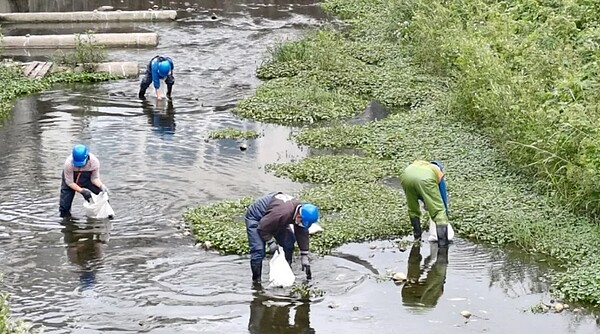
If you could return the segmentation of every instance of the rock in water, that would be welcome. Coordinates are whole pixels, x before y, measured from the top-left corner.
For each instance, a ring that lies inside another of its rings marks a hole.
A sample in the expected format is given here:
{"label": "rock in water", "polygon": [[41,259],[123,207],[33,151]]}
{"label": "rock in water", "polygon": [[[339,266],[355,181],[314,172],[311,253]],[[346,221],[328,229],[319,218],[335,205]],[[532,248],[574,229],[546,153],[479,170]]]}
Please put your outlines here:
{"label": "rock in water", "polygon": [[554,306],[554,308],[557,313],[561,312],[564,308],[564,305],[560,303],[556,303]]}
{"label": "rock in water", "polygon": [[239,148],[240,148],[241,151],[245,151],[247,148],[247,144],[245,143],[241,143]]}
{"label": "rock in water", "polygon": [[398,272],[393,274],[392,279],[396,282],[402,282],[407,280],[407,275],[401,272]]}

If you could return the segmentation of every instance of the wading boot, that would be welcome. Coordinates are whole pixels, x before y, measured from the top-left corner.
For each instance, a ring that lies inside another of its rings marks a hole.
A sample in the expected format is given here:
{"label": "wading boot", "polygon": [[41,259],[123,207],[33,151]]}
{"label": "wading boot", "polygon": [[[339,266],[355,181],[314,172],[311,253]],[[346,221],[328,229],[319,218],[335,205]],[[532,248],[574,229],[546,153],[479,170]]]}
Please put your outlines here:
{"label": "wading boot", "polygon": [[172,87],[173,87],[172,85],[168,85],[167,87],[167,91],[166,96],[168,99],[171,99]]}
{"label": "wading boot", "polygon": [[440,225],[436,224],[438,247],[448,247],[448,224],[442,224],[444,225],[438,224]]}
{"label": "wading boot", "polygon": [[255,283],[259,283],[261,282],[262,270],[262,261],[251,261],[250,264],[251,264],[252,276],[252,281]]}
{"label": "wading boot", "polygon": [[411,224],[413,228],[413,235],[415,240],[420,239],[421,239],[422,233],[421,225],[419,217],[412,217],[411,219],[410,217]]}

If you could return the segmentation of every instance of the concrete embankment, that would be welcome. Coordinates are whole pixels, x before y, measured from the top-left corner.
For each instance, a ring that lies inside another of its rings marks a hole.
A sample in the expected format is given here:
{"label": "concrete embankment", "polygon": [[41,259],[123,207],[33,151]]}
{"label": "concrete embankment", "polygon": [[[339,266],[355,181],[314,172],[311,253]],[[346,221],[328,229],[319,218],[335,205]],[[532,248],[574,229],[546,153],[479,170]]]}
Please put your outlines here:
{"label": "concrete embankment", "polygon": [[[94,72],[105,72],[114,75],[129,78],[137,78],[140,72],[138,62],[105,62],[103,63],[98,63],[96,68],[95,68]],[[63,66],[54,66],[51,72],[59,72],[73,70]],[[80,68],[76,68],[75,71],[80,71]]]}
{"label": "concrete embankment", "polygon": [[93,11],[71,12],[49,12],[27,13],[0,13],[0,23],[33,22],[84,22],[125,21],[164,21],[175,20],[177,17],[177,11],[173,10],[151,10],[147,11]]}
{"label": "concrete embankment", "polygon": [[[77,36],[73,34],[68,35],[38,35],[16,36],[6,36],[3,38],[2,45],[5,49],[12,49],[19,48],[23,49],[34,48],[48,49],[67,48],[74,48],[77,44]],[[107,47],[152,47],[158,45],[158,33],[106,33],[104,34],[94,34],[89,36],[84,34],[80,35],[81,41],[87,41],[87,38],[91,38],[93,43]]]}

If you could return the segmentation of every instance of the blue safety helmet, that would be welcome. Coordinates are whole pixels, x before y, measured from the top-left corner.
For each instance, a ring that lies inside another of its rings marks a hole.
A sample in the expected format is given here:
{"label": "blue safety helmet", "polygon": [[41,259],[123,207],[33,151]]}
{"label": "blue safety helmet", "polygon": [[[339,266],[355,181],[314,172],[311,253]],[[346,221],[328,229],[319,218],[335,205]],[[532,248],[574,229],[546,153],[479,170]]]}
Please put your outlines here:
{"label": "blue safety helmet", "polygon": [[300,209],[300,214],[302,219],[302,223],[303,227],[307,229],[314,223],[319,220],[319,211],[318,207],[312,204],[306,203],[308,204],[303,204]]}
{"label": "blue safety helmet", "polygon": [[169,61],[167,60],[163,60],[158,63],[158,73],[160,76],[161,77],[166,77],[169,73],[171,70],[171,65]]}
{"label": "blue safety helmet", "polygon": [[439,167],[440,171],[444,172],[443,171],[443,166],[441,162],[433,160],[434,161],[429,161],[433,164]]}
{"label": "blue safety helmet", "polygon": [[89,151],[86,145],[79,144],[75,146],[74,147],[72,151],[72,164],[76,167],[83,167],[87,163],[89,156]]}

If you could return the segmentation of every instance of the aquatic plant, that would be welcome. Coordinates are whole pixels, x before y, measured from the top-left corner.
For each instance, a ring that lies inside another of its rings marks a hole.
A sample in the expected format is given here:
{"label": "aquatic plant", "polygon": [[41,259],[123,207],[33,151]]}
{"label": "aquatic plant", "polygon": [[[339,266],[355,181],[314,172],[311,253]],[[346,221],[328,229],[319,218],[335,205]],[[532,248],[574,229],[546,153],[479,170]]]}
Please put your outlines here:
{"label": "aquatic plant", "polygon": [[308,300],[321,297],[325,295],[325,291],[317,287],[304,283],[299,283],[301,284],[296,283],[290,287],[290,292],[302,300]]}
{"label": "aquatic plant", "polygon": [[21,320],[15,320],[10,317],[10,312],[7,300],[7,295],[1,292],[0,297],[0,333],[9,334],[25,334],[42,333],[42,329],[38,330],[32,330],[30,325]]}
{"label": "aquatic plant", "polygon": [[216,130],[210,132],[208,136],[211,139],[251,139],[258,138],[259,134],[253,130],[243,130],[227,127],[229,128],[224,128]]}
{"label": "aquatic plant", "polygon": [[57,55],[53,56],[53,60],[56,64],[65,65],[74,69],[81,65],[83,72],[92,73],[96,70],[98,63],[104,62],[108,57],[103,45],[98,44],[94,35],[94,31],[89,30],[83,33],[75,33],[76,43],[74,51],[66,53],[62,52]]}

